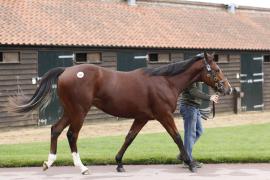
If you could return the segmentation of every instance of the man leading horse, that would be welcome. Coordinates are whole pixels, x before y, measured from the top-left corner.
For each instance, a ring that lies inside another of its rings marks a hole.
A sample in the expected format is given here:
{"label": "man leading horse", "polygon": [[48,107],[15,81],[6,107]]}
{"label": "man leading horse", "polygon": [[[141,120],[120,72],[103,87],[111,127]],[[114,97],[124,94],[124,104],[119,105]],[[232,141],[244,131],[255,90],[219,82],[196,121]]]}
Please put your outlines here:
{"label": "man leading horse", "polygon": [[52,166],[56,159],[57,145],[57,139],[64,129],[68,126],[67,137],[75,166],[79,167],[82,174],[88,174],[88,169],[81,161],[77,146],[77,140],[86,115],[92,105],[107,113],[119,117],[130,118],[135,119],[128,133],[122,146],[116,156],[117,170],[119,172],[125,171],[122,161],[123,156],[129,146],[146,123],[150,120],[158,120],[170,135],[179,149],[181,158],[188,166],[190,171],[196,171],[196,164],[188,155],[184,147],[182,139],[176,127],[173,114],[177,106],[177,100],[181,92],[191,84],[195,82],[203,81],[217,91],[225,95],[233,92],[230,84],[219,67],[213,60],[213,56],[204,53],[196,56],[188,60],[167,65],[156,68],[143,68],[128,72],[119,72],[89,64],[83,64],[65,68],[55,68],[46,73],[43,77],[39,86],[32,97],[28,99],[23,96],[16,96],[10,99],[9,108],[10,112],[23,113],[28,113],[38,108],[46,108],[52,97],[52,84],[57,80],[57,93],[64,111],[62,117],[51,127],[51,145],[48,160],[44,162],[44,171]]}

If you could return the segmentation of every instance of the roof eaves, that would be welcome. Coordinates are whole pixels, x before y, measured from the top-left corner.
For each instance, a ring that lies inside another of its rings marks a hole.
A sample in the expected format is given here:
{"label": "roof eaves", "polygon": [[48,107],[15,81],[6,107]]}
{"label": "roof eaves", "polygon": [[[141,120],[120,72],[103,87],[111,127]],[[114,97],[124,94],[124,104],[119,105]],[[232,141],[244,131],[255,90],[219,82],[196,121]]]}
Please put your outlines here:
{"label": "roof eaves", "polygon": [[147,48],[160,49],[203,49],[212,50],[210,49],[220,50],[229,50],[236,51],[234,50],[251,51],[270,51],[270,47],[268,48],[248,48],[242,47],[244,48],[220,47],[216,47],[212,46],[207,47],[199,46],[160,46],[140,45],[116,45],[110,44],[106,45],[96,44],[68,44],[66,43],[62,44],[50,43],[46,44],[36,43],[0,43],[0,46],[37,46],[42,47],[40,46],[48,47],[46,46],[57,47],[86,47],[105,48],[138,48],[143,49]]}

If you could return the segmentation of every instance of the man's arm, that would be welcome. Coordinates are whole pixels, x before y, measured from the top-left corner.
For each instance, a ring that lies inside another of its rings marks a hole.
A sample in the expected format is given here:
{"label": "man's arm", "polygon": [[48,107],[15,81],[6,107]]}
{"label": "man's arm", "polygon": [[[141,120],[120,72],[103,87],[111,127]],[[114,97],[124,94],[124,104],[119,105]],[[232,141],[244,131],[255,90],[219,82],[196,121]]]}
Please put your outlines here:
{"label": "man's arm", "polygon": [[[197,88],[196,83],[193,83],[189,88],[189,90],[190,94],[196,97],[204,100],[213,101],[213,102],[218,103],[219,97],[218,95],[209,95],[200,90],[201,88],[202,87],[198,87]],[[200,84],[199,86],[201,86]]]}
{"label": "man's arm", "polygon": [[196,86],[196,83],[193,83],[189,88],[189,92],[191,95],[201,99],[210,101],[211,96],[205,93],[200,90],[201,88]]}

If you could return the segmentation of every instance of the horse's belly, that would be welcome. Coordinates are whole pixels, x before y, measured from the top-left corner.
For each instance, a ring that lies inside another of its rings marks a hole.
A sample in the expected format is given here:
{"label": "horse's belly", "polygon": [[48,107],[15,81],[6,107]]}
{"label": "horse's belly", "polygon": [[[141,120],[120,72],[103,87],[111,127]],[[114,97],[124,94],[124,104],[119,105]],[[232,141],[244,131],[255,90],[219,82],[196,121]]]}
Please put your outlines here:
{"label": "horse's belly", "polygon": [[95,106],[99,109],[108,114],[118,117],[128,118],[139,119],[146,119],[151,120],[149,119],[154,119],[154,117],[150,107],[144,106],[146,105],[142,103],[144,102],[140,102],[143,104],[137,104],[133,102],[119,101],[116,102],[110,101],[105,102],[96,100],[93,104]]}

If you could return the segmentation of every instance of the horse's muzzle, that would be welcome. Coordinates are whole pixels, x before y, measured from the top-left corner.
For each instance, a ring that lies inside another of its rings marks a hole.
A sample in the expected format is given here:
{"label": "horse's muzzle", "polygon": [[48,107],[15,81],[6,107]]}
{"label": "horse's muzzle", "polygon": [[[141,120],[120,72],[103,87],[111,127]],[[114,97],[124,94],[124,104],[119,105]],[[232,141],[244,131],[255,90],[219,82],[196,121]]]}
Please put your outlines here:
{"label": "horse's muzzle", "polygon": [[232,87],[227,88],[221,87],[222,88],[217,88],[216,91],[224,95],[231,95],[233,91]]}
{"label": "horse's muzzle", "polygon": [[224,95],[231,95],[233,91],[232,87],[227,88],[229,89],[224,89]]}

